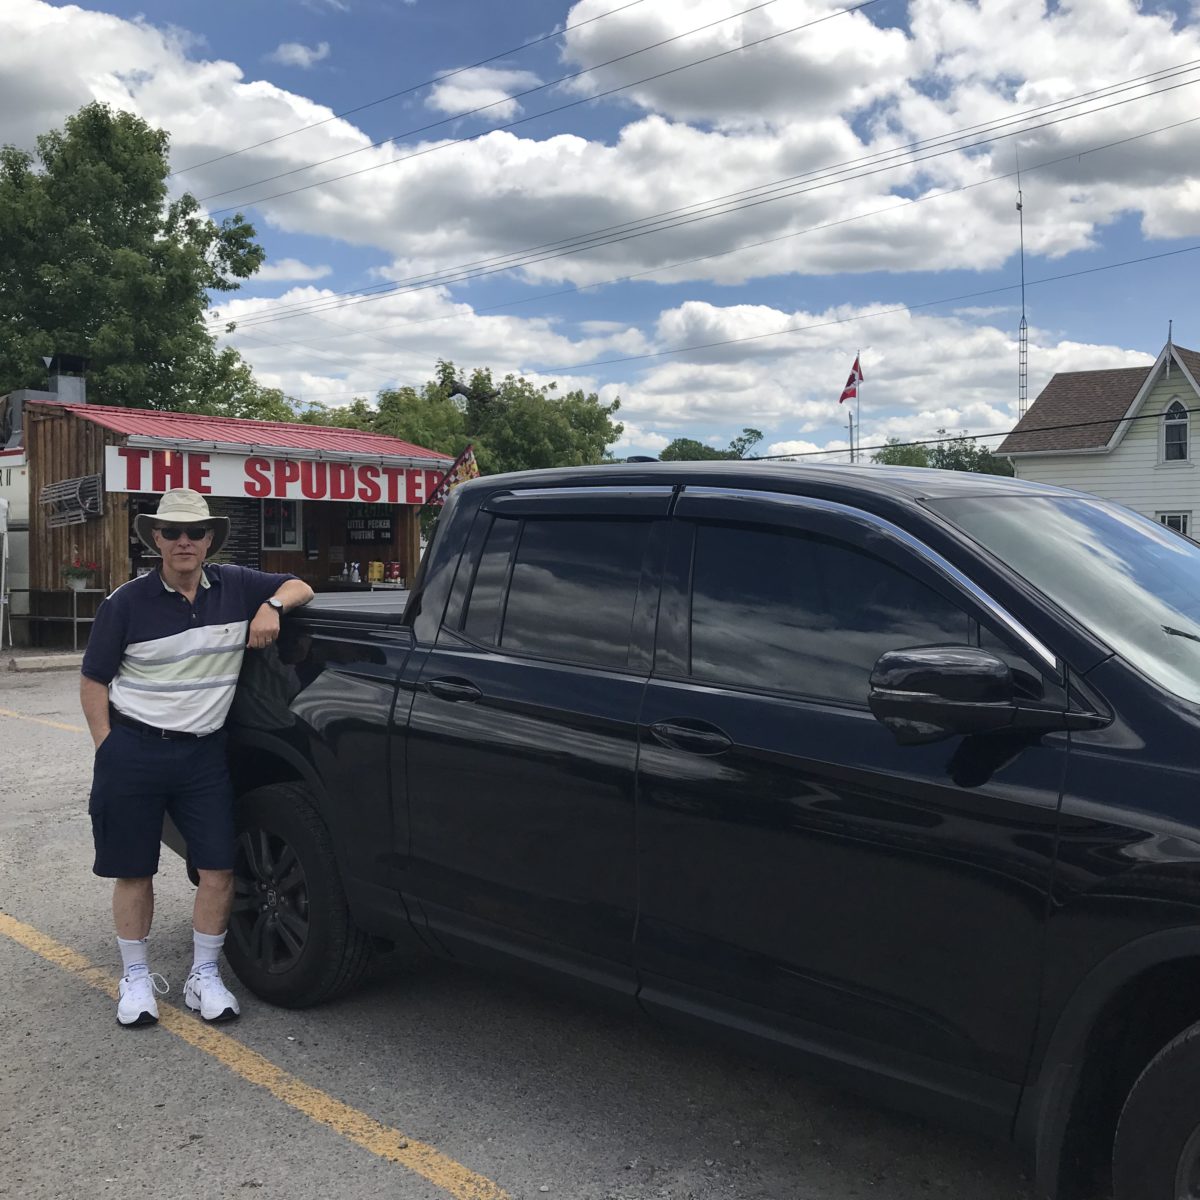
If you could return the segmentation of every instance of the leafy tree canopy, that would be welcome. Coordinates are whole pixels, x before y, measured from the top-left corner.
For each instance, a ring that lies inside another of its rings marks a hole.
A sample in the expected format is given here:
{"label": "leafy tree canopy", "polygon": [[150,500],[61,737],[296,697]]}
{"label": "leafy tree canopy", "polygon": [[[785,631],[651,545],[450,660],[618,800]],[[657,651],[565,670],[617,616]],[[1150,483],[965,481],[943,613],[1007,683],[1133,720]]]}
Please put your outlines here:
{"label": "leafy tree canopy", "polygon": [[265,257],[252,228],[239,214],[218,224],[204,216],[191,194],[168,201],[168,136],[134,115],[91,102],[66,121],[64,128],[38,137],[36,157],[11,145],[0,148],[0,329],[0,394],[19,387],[44,387],[42,357],[64,352],[88,358],[89,399],[105,404],[286,419],[294,415],[280,391],[261,388],[236,350],[218,349],[205,324],[211,293],[232,292],[258,269]]}
{"label": "leafy tree canopy", "polygon": [[905,443],[898,438],[892,437],[887,439],[887,445],[872,455],[872,461],[883,465],[917,467],[927,468],[931,466],[928,446]]}
{"label": "leafy tree canopy", "polygon": [[574,390],[560,395],[554,384],[539,386],[512,374],[497,383],[488,369],[477,369],[464,376],[451,361],[438,361],[433,377],[419,388],[405,387],[380,391],[375,408],[361,398],[345,409],[316,405],[306,410],[300,419],[311,423],[368,429],[400,438],[455,457],[470,443],[482,472],[487,473],[600,463],[610,457],[608,447],[620,437],[624,427],[612,419],[621,402],[602,404],[597,394]]}
{"label": "leafy tree canopy", "polygon": [[678,438],[669,443],[659,455],[660,461],[686,461],[729,460],[746,458],[749,453],[763,438],[762,431],[745,426],[741,434],[731,440],[727,449],[719,449],[705,444],[691,438]]}
{"label": "leafy tree canopy", "polygon": [[1007,476],[1014,476],[1014,469],[1009,459],[994,455],[986,446],[980,446],[975,438],[966,434],[951,436],[942,428],[937,430],[939,441],[929,445],[906,444],[895,438],[888,439],[887,445],[872,456],[872,462],[888,465],[924,467]]}

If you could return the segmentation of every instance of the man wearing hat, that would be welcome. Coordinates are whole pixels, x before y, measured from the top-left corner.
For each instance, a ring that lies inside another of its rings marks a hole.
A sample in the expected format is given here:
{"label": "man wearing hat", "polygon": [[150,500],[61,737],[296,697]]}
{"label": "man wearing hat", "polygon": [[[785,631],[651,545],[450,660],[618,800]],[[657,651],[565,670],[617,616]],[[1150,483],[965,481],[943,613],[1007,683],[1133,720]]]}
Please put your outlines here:
{"label": "man wearing hat", "polygon": [[277,639],[282,613],[308,603],[313,589],[292,575],[266,573],[235,565],[204,565],[207,555],[217,553],[229,534],[229,518],[211,516],[204,497],[188,488],[166,492],[154,514],[140,514],[134,524],[139,539],[163,559],[160,570],[120,585],[98,608],[82,666],[81,702],[96,748],[90,807],[96,853],[94,873],[114,879],[113,911],[122,963],[117,1019],[124,1026],[152,1025],[159,1018],[155,994],[167,991],[167,984],[147,966],[147,940],[153,913],[153,876],[157,872],[163,816],[168,813],[184,837],[199,880],[194,906],[194,961],[185,986],[184,1003],[207,1021],[231,1020],[240,1013],[238,1002],[221,980],[218,963],[233,900],[234,797],[227,764],[223,726],[233,698],[245,648],[261,649]]}

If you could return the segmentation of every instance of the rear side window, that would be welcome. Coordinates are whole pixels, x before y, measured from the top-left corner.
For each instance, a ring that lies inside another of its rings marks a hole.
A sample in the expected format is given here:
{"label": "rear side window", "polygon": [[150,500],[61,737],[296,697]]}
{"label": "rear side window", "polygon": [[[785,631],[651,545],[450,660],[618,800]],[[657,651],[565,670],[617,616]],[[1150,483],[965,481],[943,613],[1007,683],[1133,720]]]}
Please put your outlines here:
{"label": "rear side window", "polygon": [[562,519],[495,520],[486,540],[467,607],[464,631],[474,639],[510,651],[553,660],[619,668],[627,666],[639,580],[651,526],[646,520]]}
{"label": "rear side window", "polygon": [[968,643],[971,626],[966,612],[891,564],[845,544],[791,531],[700,523],[696,528],[693,565],[691,629],[691,675],[701,680],[859,705],[867,704],[870,671],[883,652],[920,645]]}

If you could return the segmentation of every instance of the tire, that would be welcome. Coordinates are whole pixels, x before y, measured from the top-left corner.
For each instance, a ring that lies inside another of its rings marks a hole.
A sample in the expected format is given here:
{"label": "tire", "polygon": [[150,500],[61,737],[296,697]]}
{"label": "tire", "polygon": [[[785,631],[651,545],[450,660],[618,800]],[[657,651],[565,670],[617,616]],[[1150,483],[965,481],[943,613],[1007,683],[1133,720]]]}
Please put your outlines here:
{"label": "tire", "polygon": [[370,960],[370,940],[353,924],[327,829],[303,785],[274,784],[249,792],[240,799],[236,817],[237,839],[234,904],[225,945],[226,956],[238,979],[257,996],[272,1004],[292,1008],[310,1007],[344,992],[359,981]]}
{"label": "tire", "polygon": [[1144,1069],[1128,1095],[1118,1121],[1113,1158],[1114,1200],[1200,1200],[1200,1022],[1185,1030],[1159,1052]]}

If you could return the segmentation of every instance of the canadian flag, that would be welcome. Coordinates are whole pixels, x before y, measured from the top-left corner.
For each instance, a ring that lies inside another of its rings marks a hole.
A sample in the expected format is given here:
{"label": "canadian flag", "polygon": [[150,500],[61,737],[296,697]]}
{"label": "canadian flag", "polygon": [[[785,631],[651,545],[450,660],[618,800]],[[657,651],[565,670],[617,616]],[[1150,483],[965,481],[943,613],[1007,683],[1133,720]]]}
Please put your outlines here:
{"label": "canadian flag", "polygon": [[864,380],[858,355],[856,355],[853,366],[846,384],[839,398],[839,404],[848,399],[856,399],[858,395],[858,386]]}

